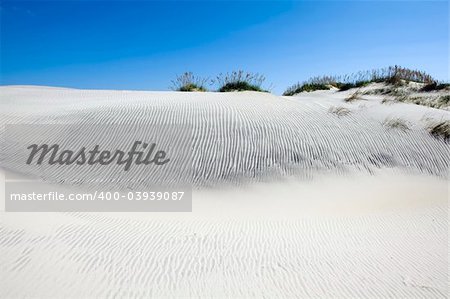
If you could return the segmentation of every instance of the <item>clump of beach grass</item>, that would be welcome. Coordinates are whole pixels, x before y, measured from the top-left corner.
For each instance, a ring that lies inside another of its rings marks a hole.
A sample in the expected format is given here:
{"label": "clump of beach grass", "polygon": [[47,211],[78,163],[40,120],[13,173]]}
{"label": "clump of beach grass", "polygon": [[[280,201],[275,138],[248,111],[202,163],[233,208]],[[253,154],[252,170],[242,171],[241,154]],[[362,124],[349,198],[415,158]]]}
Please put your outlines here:
{"label": "clump of beach grass", "polygon": [[405,132],[410,130],[409,126],[406,121],[400,118],[388,118],[383,122],[383,126],[384,126],[389,129],[394,129],[399,130]]}
{"label": "clump of beach grass", "polygon": [[407,94],[404,90],[396,89],[398,88],[393,88],[388,90],[390,91],[382,94],[387,95],[381,102],[382,104],[386,104],[398,102],[407,102],[409,98],[408,93]]}
{"label": "clump of beach grass", "polygon": [[351,112],[348,108],[342,107],[329,107],[331,108],[327,111],[330,113],[334,114],[339,117],[346,116],[350,114]]}
{"label": "clump of beach grass", "polygon": [[262,85],[266,79],[263,75],[256,73],[247,72],[242,70],[238,70],[227,73],[223,73],[219,74],[213,82],[218,85],[218,91],[221,92],[249,91],[268,92],[267,90],[263,89]]}
{"label": "clump of beach grass", "polygon": [[450,140],[450,121],[446,120],[444,121],[434,122],[429,124],[427,129],[430,134],[436,138],[444,140],[445,142],[449,142]]}
{"label": "clump of beach grass", "polygon": [[358,89],[357,91],[356,91],[344,99],[345,102],[352,102],[363,99],[361,98],[361,94]]}
{"label": "clump of beach grass", "polygon": [[368,81],[357,81],[355,82],[342,83],[338,83],[337,82],[336,87],[339,88],[339,91],[344,91],[355,88],[360,88],[366,86],[372,82]]}
{"label": "clump of beach grass", "polygon": [[447,107],[450,105],[450,95],[442,95],[444,96],[440,96],[437,103],[438,107],[438,108]]}
{"label": "clump of beach grass", "polygon": [[430,83],[429,83],[424,86],[418,91],[423,92],[439,91],[445,89],[450,89],[450,83],[439,83],[435,81]]}
{"label": "clump of beach grass", "polygon": [[329,90],[334,86],[328,85],[330,84],[312,83],[297,83],[287,89],[283,94],[283,96],[290,96],[303,92],[310,92],[318,90]]}
{"label": "clump of beach grass", "polygon": [[430,84],[436,81],[430,76],[430,75],[422,71],[407,68],[396,65],[378,69],[363,71],[341,76],[331,75],[319,76],[313,77],[303,82],[295,84],[286,89],[283,95],[290,96],[304,91],[327,90],[334,87],[342,91],[348,90],[354,88],[360,88],[372,83],[385,83],[394,86],[399,86],[411,82]]}
{"label": "clump of beach grass", "polygon": [[196,76],[191,72],[186,72],[184,73],[176,76],[175,80],[170,81],[172,84],[171,89],[176,91],[189,92],[203,92],[207,91],[206,84],[208,80],[208,78],[204,78],[197,76]]}

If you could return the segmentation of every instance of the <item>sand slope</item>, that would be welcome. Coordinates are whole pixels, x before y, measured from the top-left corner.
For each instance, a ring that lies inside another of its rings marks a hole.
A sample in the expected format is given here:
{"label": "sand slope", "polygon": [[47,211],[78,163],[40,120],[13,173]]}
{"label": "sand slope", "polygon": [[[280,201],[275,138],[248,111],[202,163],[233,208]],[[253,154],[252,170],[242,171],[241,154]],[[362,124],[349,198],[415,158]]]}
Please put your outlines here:
{"label": "sand slope", "polygon": [[[429,122],[449,118],[449,112],[410,104],[382,105],[376,96],[352,103],[344,103],[345,94],[329,91],[304,94],[294,97],[282,97],[258,93],[198,93],[103,91],[22,86],[0,87],[0,123],[77,123],[132,122],[189,123],[194,129],[194,191],[192,213],[0,213],[0,298],[178,298],[182,297],[231,298],[448,298],[448,196],[449,144],[430,136],[425,128]],[[19,167],[17,147],[6,143],[0,154],[0,167],[32,177],[67,183],[78,175],[64,169],[56,172],[49,169],[27,172]],[[405,131],[386,128],[383,123],[388,118],[403,118],[411,128]],[[330,107],[346,107],[352,113],[340,117],[329,112]],[[82,134],[72,136],[79,144],[84,142]],[[118,147],[125,144],[125,137],[116,141]],[[26,139],[14,141],[15,145],[26,143]],[[48,130],[48,134],[65,134]]]}
{"label": "sand slope", "polygon": [[[3,217],[1,235],[2,286],[0,293],[3,298],[21,298],[26,297],[49,298],[158,297],[260,297],[283,298],[291,297],[362,298],[446,298],[448,278],[446,240],[440,239],[447,234],[448,226],[439,220],[448,215],[445,209],[427,209],[408,214],[350,218],[286,221],[197,221],[139,220],[119,218],[98,214],[24,215]],[[20,222],[47,223],[52,222],[47,229],[24,229]]]}
{"label": "sand slope", "polygon": [[[347,104],[342,101],[346,93],[312,93],[302,97],[279,97],[269,94],[252,92],[236,93],[200,93],[105,91],[29,87],[0,87],[0,102],[2,114],[2,124],[10,123],[53,124],[92,124],[92,130],[102,130],[97,124],[111,123],[126,124],[182,124],[191,128],[193,152],[193,184],[197,186],[214,185],[225,183],[240,184],[247,180],[258,181],[288,174],[300,177],[310,177],[319,172],[331,172],[341,174],[355,170],[371,173],[377,169],[389,167],[404,171],[430,174],[445,177],[449,168],[450,154],[450,145],[430,136],[426,129],[427,123],[450,118],[450,112],[410,104],[382,105],[379,98]],[[62,168],[59,172],[44,165],[26,173],[51,181],[70,183],[82,177],[88,178],[108,175],[99,170]],[[23,140],[7,140],[0,157],[2,167],[21,173],[22,162],[28,155],[25,145],[31,137],[25,136]],[[84,131],[76,132],[58,131],[60,127],[49,127],[47,134],[63,144],[68,135],[75,144],[83,145],[87,137]],[[107,143],[113,148],[130,148],[129,132],[124,130],[112,139],[105,133],[99,141],[100,145]],[[383,121],[392,118],[400,118],[406,121],[411,130],[404,131],[383,126]],[[331,107],[347,107],[351,113],[343,117],[329,112]],[[179,169],[174,169],[164,179],[176,179]],[[166,139],[172,140],[180,137],[173,134]]]}

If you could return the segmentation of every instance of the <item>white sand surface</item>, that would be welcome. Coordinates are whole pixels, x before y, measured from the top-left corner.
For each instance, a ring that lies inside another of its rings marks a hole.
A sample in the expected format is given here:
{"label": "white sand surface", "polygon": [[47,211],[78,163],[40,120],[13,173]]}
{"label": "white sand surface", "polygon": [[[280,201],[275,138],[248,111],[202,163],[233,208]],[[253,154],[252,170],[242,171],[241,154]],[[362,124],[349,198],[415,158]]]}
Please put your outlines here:
{"label": "white sand surface", "polygon": [[[329,91],[304,94],[294,97],[280,97],[258,93],[233,93],[229,94],[77,90],[26,86],[0,87],[0,108],[1,126],[10,123],[79,123],[96,121],[145,120],[153,116],[164,123],[182,119],[194,126],[194,191],[192,213],[0,213],[0,298],[135,298],[213,297],[239,298],[448,298],[448,196],[449,144],[430,136],[426,129],[427,121],[449,119],[449,112],[410,104],[381,105],[378,97],[351,103],[342,102],[346,94]],[[2,169],[53,183],[65,178],[76,177],[76,173],[45,171],[27,173],[18,167],[7,143],[0,155]],[[390,117],[401,117],[411,125],[407,132],[384,128],[383,121]],[[346,106],[352,113],[340,117],[329,113],[329,108]],[[235,161],[228,153],[236,149],[242,158]],[[73,136],[83,142],[83,136]]]}

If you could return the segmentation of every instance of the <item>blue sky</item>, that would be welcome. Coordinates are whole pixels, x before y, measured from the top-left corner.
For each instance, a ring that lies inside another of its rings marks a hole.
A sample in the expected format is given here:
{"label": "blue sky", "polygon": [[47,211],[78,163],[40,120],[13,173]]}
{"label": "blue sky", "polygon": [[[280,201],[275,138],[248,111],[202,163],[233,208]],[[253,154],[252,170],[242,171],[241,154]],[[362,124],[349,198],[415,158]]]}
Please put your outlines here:
{"label": "blue sky", "polygon": [[318,1],[202,1],[59,1],[5,1],[1,0],[0,85],[19,84],[61,86],[81,88],[112,89],[167,90],[176,74],[189,70],[199,75],[212,77],[218,73],[241,69],[265,74],[275,93],[281,93],[289,85],[316,75],[331,74],[342,74],[396,64],[427,71],[440,80],[449,81],[449,5],[447,1],[350,1]]}

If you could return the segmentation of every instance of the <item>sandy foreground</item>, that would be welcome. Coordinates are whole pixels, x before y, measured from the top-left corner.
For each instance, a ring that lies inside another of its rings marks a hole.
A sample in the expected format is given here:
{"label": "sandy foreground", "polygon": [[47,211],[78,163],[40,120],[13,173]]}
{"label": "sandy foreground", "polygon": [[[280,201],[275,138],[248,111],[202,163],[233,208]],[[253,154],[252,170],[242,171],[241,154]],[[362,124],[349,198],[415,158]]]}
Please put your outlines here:
{"label": "sandy foreground", "polygon": [[[205,116],[196,126],[210,130],[198,130],[199,147],[205,146],[210,152],[193,157],[197,172],[192,213],[0,213],[0,297],[7,298],[199,297],[254,298],[447,298],[449,285],[448,242],[449,184],[448,175],[449,145],[428,135],[425,129],[427,121],[449,119],[449,112],[409,104],[381,105],[376,97],[356,103],[342,103],[344,93],[318,92],[289,98],[254,94],[218,96],[216,104],[205,104],[207,95],[189,95],[187,106],[196,108],[185,113]],[[155,110],[166,111],[161,101],[150,99],[174,97],[178,102],[183,96],[153,93],[110,91],[83,91],[37,87],[2,87],[0,100],[2,123],[47,123],[82,117],[104,117],[105,112],[120,117],[134,115],[129,110],[137,107],[142,119]],[[202,134],[226,132],[231,126],[240,132],[224,142],[240,149],[244,160],[238,160],[233,168],[212,166],[204,162],[214,158],[221,165],[229,165],[228,155],[220,155]],[[385,118],[403,117],[412,126],[408,132],[386,130],[382,124]],[[71,176],[69,172],[51,172],[44,169],[39,173],[21,173],[26,176],[49,181]],[[5,171],[21,172],[9,161],[7,146],[1,157],[0,189],[4,187]],[[346,106],[353,112],[349,117],[337,117],[329,113],[329,107]],[[290,152],[305,153],[300,161],[291,157]],[[278,164],[262,163],[271,159]],[[47,101],[45,109],[41,107],[41,101]],[[169,112],[161,112],[163,116],[171,117]]]}

